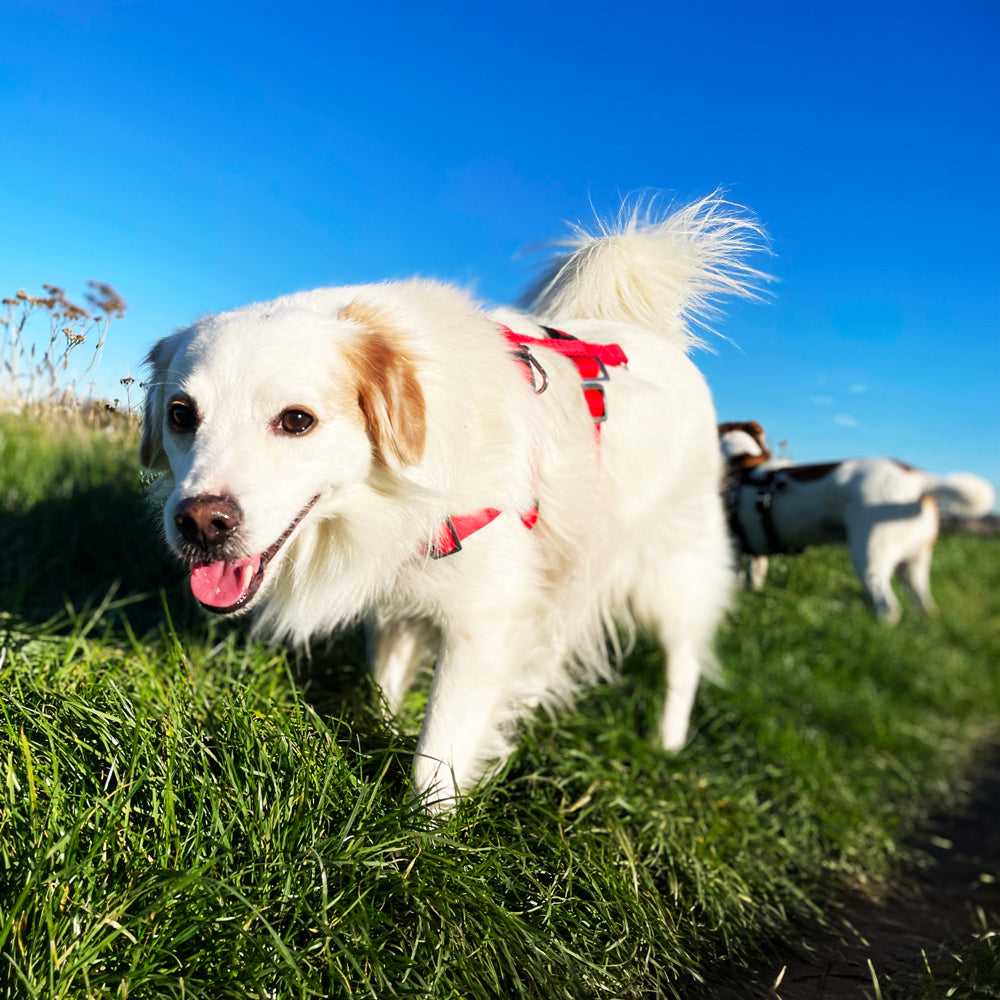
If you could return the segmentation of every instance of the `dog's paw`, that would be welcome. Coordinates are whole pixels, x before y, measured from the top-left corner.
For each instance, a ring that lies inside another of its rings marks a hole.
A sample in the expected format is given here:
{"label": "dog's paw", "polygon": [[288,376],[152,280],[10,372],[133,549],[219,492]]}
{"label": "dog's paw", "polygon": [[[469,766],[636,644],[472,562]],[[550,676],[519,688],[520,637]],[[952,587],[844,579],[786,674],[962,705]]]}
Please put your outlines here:
{"label": "dog's paw", "polygon": [[426,755],[418,755],[414,761],[413,774],[413,794],[430,816],[439,816],[453,811],[458,802],[460,795],[455,779],[453,769],[448,763]]}

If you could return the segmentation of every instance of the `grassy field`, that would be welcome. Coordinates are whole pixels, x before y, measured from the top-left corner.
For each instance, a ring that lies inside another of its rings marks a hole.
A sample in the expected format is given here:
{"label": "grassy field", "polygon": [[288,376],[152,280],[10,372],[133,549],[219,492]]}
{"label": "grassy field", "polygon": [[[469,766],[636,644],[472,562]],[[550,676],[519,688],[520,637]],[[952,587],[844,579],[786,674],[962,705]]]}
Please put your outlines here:
{"label": "grassy field", "polygon": [[[727,680],[700,692],[690,747],[672,758],[648,743],[663,682],[657,652],[642,645],[628,662],[622,684],[593,691],[568,716],[535,719],[507,770],[434,829],[407,802],[408,769],[421,709],[421,694],[412,695],[398,730],[385,725],[363,671],[361,638],[350,633],[306,662],[195,613],[176,570],[165,560],[144,503],[135,461],[136,433],[126,421],[92,430],[15,417],[0,418],[0,998],[599,997],[699,997],[704,979],[738,977],[768,938],[808,937],[843,886],[876,885],[906,859],[905,841],[933,810],[959,801],[970,762],[1000,732],[1000,540],[947,537],[939,544],[933,582],[943,613],[931,622],[909,614],[895,631],[871,621],[842,551],[777,561],[764,593],[742,596],[719,641]],[[988,980],[1000,965],[987,927],[966,952]],[[927,976],[927,996],[944,995],[949,968]],[[980,995],[948,981],[955,997]]]}

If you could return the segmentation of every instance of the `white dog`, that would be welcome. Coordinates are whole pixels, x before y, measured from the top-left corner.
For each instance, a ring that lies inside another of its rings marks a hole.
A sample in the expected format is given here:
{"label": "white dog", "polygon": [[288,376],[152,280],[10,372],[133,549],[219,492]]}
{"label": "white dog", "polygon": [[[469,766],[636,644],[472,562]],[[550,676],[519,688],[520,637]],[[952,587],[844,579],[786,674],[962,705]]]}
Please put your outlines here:
{"label": "white dog", "polygon": [[939,526],[938,503],[965,516],[982,516],[994,507],[994,490],[986,480],[966,472],[937,477],[889,458],[863,458],[816,465],[798,465],[772,458],[762,426],[756,421],[720,423],[720,445],[728,467],[727,505],[731,529],[743,553],[749,556],[748,581],[757,590],[765,584],[769,554],[799,552],[808,546],[847,542],[856,573],[877,617],[893,625],[900,618],[900,605],[891,585],[896,572],[913,593],[920,609],[929,614],[936,610],[930,587],[930,568]]}
{"label": "white dog", "polygon": [[508,755],[514,724],[529,706],[565,702],[579,684],[607,677],[618,652],[614,623],[653,629],[667,651],[669,678],[659,740],[670,750],[684,745],[695,690],[730,590],[731,556],[719,490],[721,466],[711,394],[685,352],[697,341],[689,327],[722,292],[751,297],[759,274],[744,262],[760,231],[740,213],[713,196],[658,220],[632,213],[593,237],[579,230],[529,298],[535,315],[484,311],[459,290],[422,280],[314,290],[206,318],[158,342],[151,351],[141,456],[144,467],[161,471],[166,543],[189,566],[192,594],[207,610],[228,615],[255,609],[256,627],[274,638],[303,643],[362,617],[375,627],[372,670],[390,709],[396,709],[420,665],[432,656],[436,664],[414,769],[414,785],[433,809],[447,806]]}

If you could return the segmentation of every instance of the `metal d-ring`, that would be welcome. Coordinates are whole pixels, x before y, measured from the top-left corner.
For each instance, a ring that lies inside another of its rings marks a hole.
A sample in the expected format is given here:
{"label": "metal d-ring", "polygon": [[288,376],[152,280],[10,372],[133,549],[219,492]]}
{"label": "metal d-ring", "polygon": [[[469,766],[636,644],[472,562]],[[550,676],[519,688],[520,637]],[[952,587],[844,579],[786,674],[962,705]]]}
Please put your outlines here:
{"label": "metal d-ring", "polygon": [[525,345],[524,349],[524,359],[527,364],[537,372],[541,379],[541,384],[536,386],[534,375],[532,375],[532,381],[535,393],[540,395],[547,389],[549,382],[547,374],[544,368],[530,350]]}
{"label": "metal d-ring", "polygon": [[[547,389],[549,382],[547,373],[527,345],[520,344],[514,354],[517,359],[526,365],[535,394],[541,394]],[[541,380],[541,385],[536,384],[535,372],[537,372]]]}

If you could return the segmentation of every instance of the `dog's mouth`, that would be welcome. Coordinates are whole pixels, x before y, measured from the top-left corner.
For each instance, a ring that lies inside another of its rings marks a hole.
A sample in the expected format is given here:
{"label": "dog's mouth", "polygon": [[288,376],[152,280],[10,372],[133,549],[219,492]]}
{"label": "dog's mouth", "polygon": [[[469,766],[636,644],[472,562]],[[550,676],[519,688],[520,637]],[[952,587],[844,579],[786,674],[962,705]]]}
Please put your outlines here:
{"label": "dog's mouth", "polygon": [[264,580],[267,567],[318,500],[319,494],[311,499],[272,546],[264,552],[232,561],[220,560],[194,562],[190,574],[190,585],[193,596],[207,611],[221,615],[234,613],[248,607],[257,595]]}

